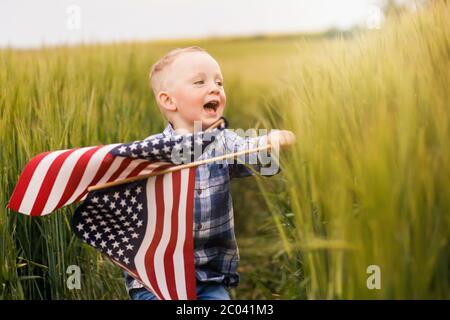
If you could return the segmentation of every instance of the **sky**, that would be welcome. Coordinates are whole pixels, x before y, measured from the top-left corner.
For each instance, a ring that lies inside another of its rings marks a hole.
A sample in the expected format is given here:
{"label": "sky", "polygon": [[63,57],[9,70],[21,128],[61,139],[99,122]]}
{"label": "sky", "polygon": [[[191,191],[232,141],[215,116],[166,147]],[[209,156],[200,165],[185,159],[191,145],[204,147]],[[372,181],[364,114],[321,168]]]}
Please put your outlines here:
{"label": "sky", "polygon": [[74,44],[81,42],[104,42],[185,38],[250,35],[274,33],[313,32],[322,31],[332,28],[347,29],[357,25],[365,26],[378,19],[378,9],[382,0],[219,0],[79,0],[0,0],[0,47],[8,46],[18,48],[38,47],[42,45]]}

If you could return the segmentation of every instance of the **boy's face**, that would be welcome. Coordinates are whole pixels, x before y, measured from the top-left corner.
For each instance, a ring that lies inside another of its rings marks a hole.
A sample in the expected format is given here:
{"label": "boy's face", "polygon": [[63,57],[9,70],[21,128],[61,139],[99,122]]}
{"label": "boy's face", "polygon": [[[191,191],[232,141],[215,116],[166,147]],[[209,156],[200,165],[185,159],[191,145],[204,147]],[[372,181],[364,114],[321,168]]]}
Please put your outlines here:
{"label": "boy's face", "polygon": [[177,108],[174,123],[176,129],[183,128],[193,131],[194,121],[201,121],[203,130],[207,128],[222,116],[226,102],[226,97],[223,85],[223,79],[219,65],[209,54],[202,52],[188,52],[181,55],[175,59],[170,67],[167,78],[167,82],[170,89],[170,94]]}

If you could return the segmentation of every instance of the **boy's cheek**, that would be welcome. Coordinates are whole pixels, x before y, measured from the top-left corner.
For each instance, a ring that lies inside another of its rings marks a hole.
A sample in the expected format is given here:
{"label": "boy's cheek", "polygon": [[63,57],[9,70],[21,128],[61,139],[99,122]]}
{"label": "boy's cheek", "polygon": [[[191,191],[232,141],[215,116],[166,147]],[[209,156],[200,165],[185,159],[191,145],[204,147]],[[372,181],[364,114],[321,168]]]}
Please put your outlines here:
{"label": "boy's cheek", "polygon": [[222,108],[221,106],[217,111],[217,114],[220,116],[222,116],[225,108],[225,104]]}

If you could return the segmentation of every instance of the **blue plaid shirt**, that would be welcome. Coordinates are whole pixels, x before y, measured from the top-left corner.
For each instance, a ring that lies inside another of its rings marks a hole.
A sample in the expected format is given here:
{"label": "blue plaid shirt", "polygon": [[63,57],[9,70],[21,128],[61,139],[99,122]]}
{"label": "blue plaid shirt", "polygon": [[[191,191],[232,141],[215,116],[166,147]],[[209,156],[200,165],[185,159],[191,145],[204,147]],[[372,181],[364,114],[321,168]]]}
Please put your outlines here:
{"label": "blue plaid shirt", "polygon": [[[233,205],[229,185],[230,179],[234,177],[244,177],[252,175],[254,171],[261,172],[262,165],[258,160],[258,155],[255,153],[245,156],[246,163],[253,163],[249,166],[225,160],[219,163],[215,162],[198,166],[196,170],[195,192],[194,199],[194,248],[196,277],[198,281],[209,281],[221,283],[227,286],[234,287],[239,284],[239,276],[237,270],[239,259],[239,253],[234,232]],[[229,153],[266,145],[267,136],[251,137],[242,137],[230,130],[225,129],[217,136],[216,140],[209,145],[198,160],[207,159]],[[127,290],[142,288],[141,284],[125,272],[125,281]],[[146,138],[162,138],[174,135],[175,132],[170,122],[163,132]],[[272,175],[279,172],[278,167],[275,172],[269,173],[265,172],[264,175]]]}

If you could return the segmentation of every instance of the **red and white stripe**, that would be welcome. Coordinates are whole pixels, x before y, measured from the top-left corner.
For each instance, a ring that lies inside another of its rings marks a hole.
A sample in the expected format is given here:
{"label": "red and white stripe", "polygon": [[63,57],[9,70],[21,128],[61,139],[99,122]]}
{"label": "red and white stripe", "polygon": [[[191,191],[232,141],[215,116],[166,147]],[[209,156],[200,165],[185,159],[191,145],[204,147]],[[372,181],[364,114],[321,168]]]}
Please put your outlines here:
{"label": "red and white stripe", "polygon": [[84,199],[87,195],[87,188],[91,186],[149,173],[167,163],[112,156],[109,152],[119,144],[108,145],[73,149],[42,153],[33,158],[27,165],[20,176],[8,205],[8,208],[21,213],[33,216],[40,216],[48,214],[59,208]]}
{"label": "red and white stripe", "polygon": [[196,299],[195,278],[195,270],[193,250],[193,214],[195,179],[195,167],[159,176],[151,177],[147,180],[146,191],[148,214],[145,235],[141,245],[135,257],[136,272],[141,282],[145,285],[161,300],[177,300]]}

